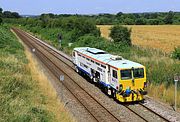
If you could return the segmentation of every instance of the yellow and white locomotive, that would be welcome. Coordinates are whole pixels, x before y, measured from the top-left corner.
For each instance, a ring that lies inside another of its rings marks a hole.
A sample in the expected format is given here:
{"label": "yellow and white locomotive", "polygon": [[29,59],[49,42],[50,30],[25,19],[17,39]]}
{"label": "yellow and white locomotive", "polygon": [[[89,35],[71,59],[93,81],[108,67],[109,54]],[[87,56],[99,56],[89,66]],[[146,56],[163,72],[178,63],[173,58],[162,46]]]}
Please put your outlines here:
{"label": "yellow and white locomotive", "polygon": [[147,85],[146,78],[146,71],[144,66],[138,63],[131,61],[125,59],[120,56],[111,55],[104,51],[99,49],[87,47],[80,47],[78,48],[74,48],[73,53],[73,64],[74,62],[76,72],[80,72],[85,74],[91,78],[93,82],[95,82],[102,85],[105,92],[116,99],[121,102],[126,102],[139,101],[143,100],[143,96],[147,94],[146,89]]}

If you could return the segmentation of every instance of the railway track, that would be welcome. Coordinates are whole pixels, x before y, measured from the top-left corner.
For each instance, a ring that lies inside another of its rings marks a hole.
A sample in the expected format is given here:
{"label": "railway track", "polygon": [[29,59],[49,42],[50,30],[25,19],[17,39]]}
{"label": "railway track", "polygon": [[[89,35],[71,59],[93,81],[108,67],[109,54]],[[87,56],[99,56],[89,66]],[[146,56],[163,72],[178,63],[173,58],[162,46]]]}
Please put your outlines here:
{"label": "railway track", "polygon": [[[155,118],[157,118],[157,122],[160,121],[166,122],[170,122],[170,121],[156,112],[147,107],[148,106],[143,105],[143,103],[140,103],[136,104],[128,104],[124,105],[125,107],[138,116],[145,121],[148,122],[149,119],[147,117],[148,113],[147,113],[148,111],[151,115],[152,116]],[[146,113],[144,113],[142,115],[142,111]]]}
{"label": "railway track", "polygon": [[[74,96],[91,115],[96,121],[120,121],[120,119],[114,115],[97,100],[76,82],[77,79],[74,79],[70,77],[68,71],[67,72],[63,70],[62,69],[60,63],[64,63],[69,68],[74,69],[71,57],[68,56],[54,48],[50,46],[44,42],[21,30],[19,29],[13,28],[13,31],[19,36],[22,41],[32,49],[35,49],[34,52],[53,74],[59,79],[60,75],[64,74],[64,78],[69,82],[62,81],[63,84]],[[142,106],[147,108],[146,109],[154,114],[160,118],[164,121],[168,121],[168,120],[157,113],[153,111],[147,107],[140,103],[138,104]],[[124,105],[125,107],[145,121],[148,121],[145,117],[139,114],[128,106],[129,105]]]}
{"label": "railway track", "polygon": [[87,92],[72,79],[69,75],[60,68],[59,61],[58,63],[59,57],[58,59],[48,51],[42,48],[42,45],[39,45],[35,42],[38,41],[34,39],[28,35],[24,32],[18,29],[13,28],[13,30],[23,42],[27,45],[32,49],[35,49],[34,52],[37,56],[47,67],[58,79],[62,74],[64,75],[64,79],[69,82],[62,81],[63,84],[74,96],[90,114],[94,119],[96,121],[111,121],[116,122],[120,121],[119,118],[118,118],[115,116],[107,109],[101,104],[92,96]]}
{"label": "railway track", "polygon": [[149,111],[153,113],[163,120],[168,122],[169,120],[166,118],[162,116],[158,113],[149,108],[142,103],[139,103],[139,105],[143,107]]}

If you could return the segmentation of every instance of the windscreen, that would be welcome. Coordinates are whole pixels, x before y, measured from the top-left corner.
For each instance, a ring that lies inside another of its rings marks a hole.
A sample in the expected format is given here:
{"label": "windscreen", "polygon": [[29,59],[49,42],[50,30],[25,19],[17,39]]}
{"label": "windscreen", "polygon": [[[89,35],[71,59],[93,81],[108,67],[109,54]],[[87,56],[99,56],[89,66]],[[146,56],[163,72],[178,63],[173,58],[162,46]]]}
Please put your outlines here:
{"label": "windscreen", "polygon": [[123,80],[132,79],[132,76],[131,69],[126,69],[128,70],[123,70],[119,71],[121,72],[121,79]]}
{"label": "windscreen", "polygon": [[143,78],[144,76],[144,69],[143,68],[140,68],[132,70],[134,71],[133,74],[134,74],[134,78]]}
{"label": "windscreen", "polygon": [[130,69],[122,70],[120,71],[121,75],[121,80],[133,79],[132,78],[132,72],[133,70],[133,74],[135,79],[140,78],[144,78],[144,69],[142,68],[135,68],[137,69],[132,69],[134,70]]}

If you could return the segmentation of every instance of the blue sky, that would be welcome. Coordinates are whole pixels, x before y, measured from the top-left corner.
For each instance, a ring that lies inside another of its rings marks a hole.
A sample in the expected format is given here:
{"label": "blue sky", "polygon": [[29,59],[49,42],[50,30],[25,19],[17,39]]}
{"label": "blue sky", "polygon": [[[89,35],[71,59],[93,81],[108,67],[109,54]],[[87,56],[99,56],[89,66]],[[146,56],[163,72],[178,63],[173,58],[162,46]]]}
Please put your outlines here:
{"label": "blue sky", "polygon": [[122,11],[120,12],[126,13],[147,12],[166,12],[171,10],[174,11],[179,11],[180,13],[180,0],[63,0],[34,0],[0,0],[0,7],[1,7],[5,10],[15,11],[21,14],[25,14],[38,15],[42,13],[69,14],[88,14],[109,13],[116,13]]}

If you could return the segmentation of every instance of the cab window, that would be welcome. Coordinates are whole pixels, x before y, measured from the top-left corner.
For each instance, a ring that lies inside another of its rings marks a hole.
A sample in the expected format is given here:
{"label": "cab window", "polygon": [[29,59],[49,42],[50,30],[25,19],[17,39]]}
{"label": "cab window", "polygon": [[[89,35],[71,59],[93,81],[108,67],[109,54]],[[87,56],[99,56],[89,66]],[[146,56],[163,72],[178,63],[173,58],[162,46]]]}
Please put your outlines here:
{"label": "cab window", "polygon": [[144,69],[142,68],[136,68],[138,69],[134,69],[133,74],[134,74],[134,78],[144,78]]}
{"label": "cab window", "polygon": [[122,70],[120,71],[121,75],[121,79],[123,80],[132,79],[132,76],[131,69],[125,69],[127,70]]}

